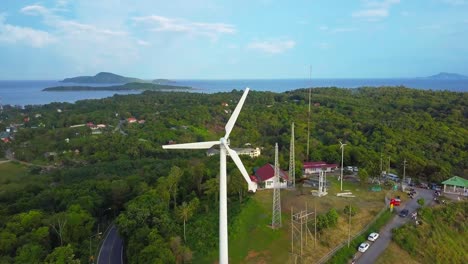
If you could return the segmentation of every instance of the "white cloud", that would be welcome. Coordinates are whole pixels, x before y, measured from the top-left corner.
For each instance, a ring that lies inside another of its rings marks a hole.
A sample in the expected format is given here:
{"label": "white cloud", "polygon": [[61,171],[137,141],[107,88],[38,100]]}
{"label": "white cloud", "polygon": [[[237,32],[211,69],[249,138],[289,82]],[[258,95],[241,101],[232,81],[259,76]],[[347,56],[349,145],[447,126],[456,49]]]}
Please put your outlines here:
{"label": "white cloud", "polygon": [[389,16],[389,11],[392,6],[396,4],[400,3],[400,0],[392,0],[376,1],[372,1],[366,0],[363,9],[356,11],[352,13],[352,17],[361,18],[367,19],[373,21],[382,19]]}
{"label": "white cloud", "polygon": [[24,43],[33,47],[42,47],[54,42],[55,38],[47,32],[26,27],[17,26],[5,23],[5,14],[0,14],[0,42],[7,43]]}
{"label": "white cloud", "polygon": [[319,30],[326,31],[329,29],[328,26],[321,26],[320,25]]}
{"label": "white cloud", "polygon": [[410,16],[410,13],[407,11],[403,11],[399,13],[401,14],[399,15],[406,17]]}
{"label": "white cloud", "polygon": [[318,46],[320,49],[326,50],[332,47],[331,46],[330,44],[326,42],[321,42],[323,43],[319,43]]}
{"label": "white cloud", "polygon": [[347,27],[343,27],[331,28],[327,26],[320,26],[318,29],[322,31],[325,31],[331,33],[338,33],[353,32],[358,30],[357,28]]}
{"label": "white cloud", "polygon": [[25,14],[32,15],[46,15],[50,13],[48,9],[42,6],[38,5],[32,5],[24,7],[20,10],[20,11]]}
{"label": "white cloud", "polygon": [[349,32],[353,32],[358,30],[355,28],[334,28],[335,29],[331,30],[332,33],[336,33]]}
{"label": "white cloud", "polygon": [[214,38],[221,34],[232,34],[236,33],[236,27],[230,24],[220,23],[192,22],[181,19],[164,17],[164,16],[152,15],[150,16],[134,17],[133,20],[139,23],[146,23],[149,27],[148,29],[155,32],[170,32],[183,33],[195,35],[203,35],[208,36]]}
{"label": "white cloud", "polygon": [[375,18],[377,18],[388,17],[388,10],[386,9],[364,9],[366,10],[362,10],[354,12],[353,12],[352,16],[355,17]]}
{"label": "white cloud", "polygon": [[[48,27],[48,31],[47,36],[51,36],[55,41],[54,48],[59,55],[61,55],[77,68],[84,68],[89,70],[98,71],[110,67],[124,67],[130,63],[134,62],[140,58],[138,47],[138,40],[132,36],[120,25],[114,25],[118,29],[108,28],[105,26],[82,22],[65,18],[60,15],[61,10],[56,8],[48,8],[44,6],[36,4],[23,7],[20,11],[26,15],[38,16],[42,18],[42,24]],[[64,1],[57,3],[63,7],[68,3]],[[42,42],[36,42],[39,46]]]}
{"label": "white cloud", "polygon": [[283,41],[279,40],[275,40],[273,41],[255,41],[248,44],[247,48],[261,51],[267,53],[273,54],[277,54],[282,53],[288,50],[293,48],[296,44],[295,41],[289,40],[285,40]]}
{"label": "white cloud", "polygon": [[417,28],[419,30],[428,30],[432,31],[434,30],[438,30],[442,28],[442,26],[438,24],[433,24],[431,25],[424,25]]}
{"label": "white cloud", "polygon": [[145,46],[149,46],[152,45],[148,42],[143,40],[138,39],[137,42],[138,45]]}

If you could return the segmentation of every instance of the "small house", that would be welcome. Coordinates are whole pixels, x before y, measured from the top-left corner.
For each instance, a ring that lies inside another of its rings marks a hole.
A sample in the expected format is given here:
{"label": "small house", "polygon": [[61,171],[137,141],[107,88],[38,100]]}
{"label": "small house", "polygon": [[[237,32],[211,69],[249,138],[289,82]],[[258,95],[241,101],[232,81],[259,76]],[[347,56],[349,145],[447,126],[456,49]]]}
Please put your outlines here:
{"label": "small house", "polygon": [[[274,183],[275,169],[274,165],[268,163],[263,166],[254,171],[256,172],[251,176],[251,180],[266,189],[273,189],[274,187]],[[280,169],[279,172],[280,181],[279,184],[279,188],[287,188],[287,184],[289,177],[288,173]]]}

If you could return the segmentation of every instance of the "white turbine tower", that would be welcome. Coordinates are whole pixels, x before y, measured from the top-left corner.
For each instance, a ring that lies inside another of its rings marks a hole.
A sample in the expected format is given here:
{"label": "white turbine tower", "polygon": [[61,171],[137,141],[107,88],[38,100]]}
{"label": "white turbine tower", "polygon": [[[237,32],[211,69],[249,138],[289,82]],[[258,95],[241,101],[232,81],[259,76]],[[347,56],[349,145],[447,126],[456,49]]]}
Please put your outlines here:
{"label": "white turbine tower", "polygon": [[228,264],[228,241],[227,208],[227,202],[226,157],[228,152],[248,184],[248,190],[254,192],[256,191],[257,187],[255,183],[251,181],[249,176],[237,153],[229,147],[229,137],[249,91],[247,87],[225,127],[226,133],[219,141],[212,141],[180,144],[164,145],[162,149],[208,149],[216,145],[220,145],[220,189],[219,228],[219,258],[220,264]]}

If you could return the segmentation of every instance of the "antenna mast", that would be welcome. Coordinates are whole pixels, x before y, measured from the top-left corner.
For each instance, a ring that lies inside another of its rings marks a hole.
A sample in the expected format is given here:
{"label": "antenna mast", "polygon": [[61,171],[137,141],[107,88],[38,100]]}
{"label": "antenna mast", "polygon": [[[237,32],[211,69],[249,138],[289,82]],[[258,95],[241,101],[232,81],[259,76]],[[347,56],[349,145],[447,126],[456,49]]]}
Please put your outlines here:
{"label": "antenna mast", "polygon": [[278,143],[276,143],[275,148],[275,157],[274,178],[274,185],[273,204],[272,225],[273,230],[274,229],[281,228],[282,225],[281,220],[281,210],[280,189],[280,183],[278,155]]}
{"label": "antenna mast", "polygon": [[[310,136],[310,125],[311,107],[311,87],[309,87],[308,104],[308,118],[307,123],[308,121],[307,141],[307,147],[306,160],[309,161],[309,154]],[[311,83],[312,70],[312,66],[310,66],[310,81]]]}
{"label": "antenna mast", "polygon": [[294,123],[293,121],[291,128],[291,133],[290,152],[289,173],[290,178],[291,176],[291,184],[292,188],[295,188],[295,148],[294,143],[295,145],[294,134]]}

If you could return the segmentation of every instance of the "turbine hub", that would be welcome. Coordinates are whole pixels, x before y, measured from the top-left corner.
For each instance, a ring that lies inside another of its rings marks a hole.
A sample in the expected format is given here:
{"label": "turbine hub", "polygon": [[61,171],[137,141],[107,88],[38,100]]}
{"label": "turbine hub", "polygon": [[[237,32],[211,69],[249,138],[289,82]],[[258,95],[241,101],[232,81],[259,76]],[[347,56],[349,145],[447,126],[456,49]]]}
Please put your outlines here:
{"label": "turbine hub", "polygon": [[230,140],[223,137],[220,139],[220,142],[223,146],[225,144],[229,146],[230,144]]}

